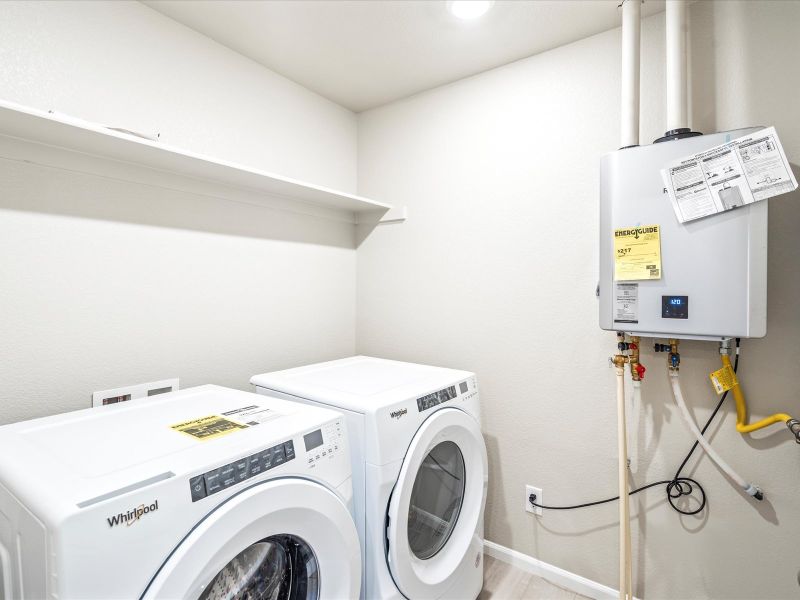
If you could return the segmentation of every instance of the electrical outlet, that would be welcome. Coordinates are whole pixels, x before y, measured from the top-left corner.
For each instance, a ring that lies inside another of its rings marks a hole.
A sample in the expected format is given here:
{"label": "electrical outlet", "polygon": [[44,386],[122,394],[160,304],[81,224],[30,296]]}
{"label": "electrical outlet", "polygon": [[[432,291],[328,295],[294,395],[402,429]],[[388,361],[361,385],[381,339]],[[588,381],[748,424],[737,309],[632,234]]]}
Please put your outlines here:
{"label": "electrical outlet", "polygon": [[542,489],[530,485],[526,485],[525,490],[525,510],[530,513],[540,516],[543,514],[543,509],[532,505],[529,499],[532,494],[536,496],[536,501],[539,505],[543,503],[542,494]]}
{"label": "electrical outlet", "polygon": [[93,407],[119,403],[178,390],[179,388],[179,378],[171,379],[129,386],[102,391],[94,392],[92,396],[92,405]]}

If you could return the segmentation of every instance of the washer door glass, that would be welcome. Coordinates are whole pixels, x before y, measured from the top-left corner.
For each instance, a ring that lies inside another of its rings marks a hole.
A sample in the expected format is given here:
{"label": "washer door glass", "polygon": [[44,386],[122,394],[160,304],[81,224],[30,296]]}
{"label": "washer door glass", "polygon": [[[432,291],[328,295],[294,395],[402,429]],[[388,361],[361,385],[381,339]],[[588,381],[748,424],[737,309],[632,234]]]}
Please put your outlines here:
{"label": "washer door glass", "polygon": [[319,571],[316,558],[308,544],[296,536],[286,535],[276,535],[264,539],[251,545],[234,557],[214,578],[201,594],[198,600],[317,600],[319,596]]}
{"label": "washer door glass", "polygon": [[457,444],[451,441],[444,441],[435,446],[424,459],[417,473],[411,494],[408,524],[408,534],[409,546],[416,557],[423,560],[429,559],[441,550],[449,538],[457,522],[463,501],[465,488],[465,465],[463,456]]}

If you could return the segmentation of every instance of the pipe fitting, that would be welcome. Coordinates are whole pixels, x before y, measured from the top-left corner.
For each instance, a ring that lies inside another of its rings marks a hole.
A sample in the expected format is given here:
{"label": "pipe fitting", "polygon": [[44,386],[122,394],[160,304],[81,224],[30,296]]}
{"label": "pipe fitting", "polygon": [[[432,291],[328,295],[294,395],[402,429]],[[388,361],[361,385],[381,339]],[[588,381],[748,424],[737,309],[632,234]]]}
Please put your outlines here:
{"label": "pipe fitting", "polygon": [[750,483],[747,488],[746,487],[744,491],[759,501],[763,501],[764,495],[762,489],[754,484]]}
{"label": "pipe fitting", "polygon": [[640,336],[631,336],[631,342],[628,344],[630,352],[629,356],[629,360],[631,376],[633,381],[639,381],[643,378],[645,370],[644,366],[640,364],[639,360],[640,356]]}
{"label": "pipe fitting", "polygon": [[800,444],[800,422],[796,419],[792,418],[788,420],[787,419],[786,424],[791,433],[795,436],[796,443]]}
{"label": "pipe fitting", "polygon": [[667,357],[667,361],[668,367],[670,371],[676,371],[679,369],[680,361],[680,355],[678,351],[679,339],[669,339],[669,352]]}

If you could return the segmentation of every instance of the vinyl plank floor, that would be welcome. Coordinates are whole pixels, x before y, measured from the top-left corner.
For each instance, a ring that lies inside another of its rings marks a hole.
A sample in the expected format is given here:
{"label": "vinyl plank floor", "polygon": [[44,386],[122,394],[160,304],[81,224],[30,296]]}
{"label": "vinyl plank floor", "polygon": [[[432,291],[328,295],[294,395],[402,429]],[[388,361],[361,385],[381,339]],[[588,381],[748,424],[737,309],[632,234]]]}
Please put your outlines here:
{"label": "vinyl plank floor", "polygon": [[477,600],[590,600],[584,596],[563,589],[539,577],[488,556],[484,555],[484,587]]}

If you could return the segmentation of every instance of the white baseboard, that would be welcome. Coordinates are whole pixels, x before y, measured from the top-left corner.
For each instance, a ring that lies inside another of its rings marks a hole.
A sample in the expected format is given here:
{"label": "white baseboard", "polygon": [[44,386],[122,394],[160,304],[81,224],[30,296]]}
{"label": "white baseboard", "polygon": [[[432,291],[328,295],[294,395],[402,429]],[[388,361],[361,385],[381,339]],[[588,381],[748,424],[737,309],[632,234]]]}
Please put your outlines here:
{"label": "white baseboard", "polygon": [[616,600],[620,597],[618,590],[612,588],[547,563],[530,556],[487,540],[484,544],[484,550],[487,555],[542,578],[560,587],[597,600]]}

